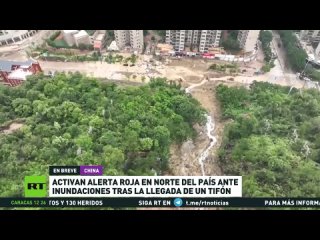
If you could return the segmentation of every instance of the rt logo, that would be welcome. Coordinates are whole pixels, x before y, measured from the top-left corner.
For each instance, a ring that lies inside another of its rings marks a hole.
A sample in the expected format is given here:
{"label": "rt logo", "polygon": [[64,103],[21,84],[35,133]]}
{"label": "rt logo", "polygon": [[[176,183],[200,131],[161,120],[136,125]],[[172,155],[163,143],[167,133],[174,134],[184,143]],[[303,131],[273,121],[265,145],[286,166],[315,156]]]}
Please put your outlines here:
{"label": "rt logo", "polygon": [[25,197],[46,197],[47,193],[46,184],[46,177],[44,176],[25,176],[24,186],[25,192]]}
{"label": "rt logo", "polygon": [[182,199],[181,198],[178,198],[174,199],[174,205],[177,207],[181,207],[183,203]]}

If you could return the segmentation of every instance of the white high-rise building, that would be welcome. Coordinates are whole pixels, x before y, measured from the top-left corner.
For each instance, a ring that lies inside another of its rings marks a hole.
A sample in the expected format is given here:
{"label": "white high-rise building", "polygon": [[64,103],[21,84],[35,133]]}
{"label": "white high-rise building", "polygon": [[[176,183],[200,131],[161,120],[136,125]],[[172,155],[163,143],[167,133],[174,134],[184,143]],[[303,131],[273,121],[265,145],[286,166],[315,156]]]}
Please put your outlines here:
{"label": "white high-rise building", "polygon": [[216,47],[220,46],[219,45],[220,40],[221,36],[221,30],[201,30],[200,41],[199,48],[199,52],[208,52],[209,48]]}
{"label": "white high-rise building", "polygon": [[300,38],[304,40],[308,40],[312,42],[320,42],[320,30],[301,30],[300,33]]}
{"label": "white high-rise building", "polygon": [[138,51],[140,54],[143,50],[143,30],[114,30],[114,32],[116,43],[119,49],[123,49],[126,46],[130,46],[132,47],[134,51]]}
{"label": "white high-rise building", "polygon": [[166,43],[169,44],[173,45],[174,50],[179,52],[184,50],[185,47],[186,33],[187,30],[167,30],[166,33]]}
{"label": "white high-rise building", "polygon": [[191,30],[192,32],[192,41],[191,43],[195,46],[197,46],[199,43],[201,34],[201,30]]}
{"label": "white high-rise building", "polygon": [[115,39],[118,47],[119,49],[123,49],[125,46],[130,44],[130,40],[129,31],[127,30],[114,30]]}
{"label": "white high-rise building", "polygon": [[18,42],[19,42],[30,37],[34,35],[38,30],[0,30],[0,46],[12,44]]}
{"label": "white high-rise building", "polygon": [[199,52],[207,52],[209,48],[214,47],[218,47],[219,45],[220,40],[221,36],[221,30],[166,30],[166,43],[169,44],[173,45],[175,51],[184,51],[185,47],[187,46],[191,46],[194,48],[198,48]]}
{"label": "white high-rise building", "polygon": [[130,44],[134,51],[138,51],[140,54],[143,50],[143,30],[129,30],[129,34]]}
{"label": "white high-rise building", "polygon": [[318,56],[320,56],[320,42],[319,42],[315,50],[315,54]]}
{"label": "white high-rise building", "polygon": [[238,39],[240,46],[244,51],[245,52],[251,52],[255,50],[259,36],[260,30],[240,30],[238,34]]}

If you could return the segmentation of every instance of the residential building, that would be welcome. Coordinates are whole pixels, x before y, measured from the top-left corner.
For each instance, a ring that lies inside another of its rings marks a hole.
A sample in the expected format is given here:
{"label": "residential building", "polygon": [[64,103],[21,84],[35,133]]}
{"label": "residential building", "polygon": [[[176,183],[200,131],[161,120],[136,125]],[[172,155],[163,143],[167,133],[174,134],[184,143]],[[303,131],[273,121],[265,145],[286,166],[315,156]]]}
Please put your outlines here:
{"label": "residential building", "polygon": [[315,50],[315,52],[316,56],[320,56],[320,42],[319,42]]}
{"label": "residential building", "polygon": [[94,50],[99,51],[101,51],[103,46],[105,34],[99,34],[94,40],[93,46],[94,44]]}
{"label": "residential building", "polygon": [[99,51],[101,51],[105,44],[105,40],[106,30],[96,30],[92,36],[88,36],[90,37],[91,44],[94,46],[94,50]]}
{"label": "residential building", "polygon": [[200,42],[201,30],[193,30],[192,39],[192,44],[196,46]]}
{"label": "residential building", "polygon": [[130,46],[131,47],[133,51],[138,51],[136,52],[142,53],[144,44],[143,41],[143,30],[114,30],[115,39],[118,47],[121,50],[125,48],[126,46]]}
{"label": "residential building", "polygon": [[212,47],[218,47],[220,42],[221,34],[221,30],[166,30],[166,43],[172,45],[175,51],[179,52],[184,51],[186,47],[190,48],[191,50],[195,50],[204,53],[208,52],[208,49]]}
{"label": "residential building", "polygon": [[140,53],[142,53],[144,44],[143,43],[143,30],[129,30],[129,32],[130,44],[134,51],[136,51]]}
{"label": "residential building", "polygon": [[42,71],[42,70],[38,62],[33,60],[29,60],[24,62],[8,61],[4,60],[0,60],[0,82],[4,84],[5,85],[11,86],[13,87],[21,84],[25,81],[28,76],[35,74]]}
{"label": "residential building", "polygon": [[123,49],[126,46],[130,44],[130,40],[129,31],[127,30],[114,30],[114,34],[117,45],[119,49]]}
{"label": "residential building", "polygon": [[257,42],[259,37],[260,30],[240,30],[238,34],[238,39],[240,46],[244,51],[246,53],[251,52],[255,50],[257,46]]}
{"label": "residential building", "polygon": [[62,31],[63,35],[63,38],[68,45],[71,46],[75,45],[74,33],[75,34],[76,34],[80,31],[78,30],[64,30]]}
{"label": "residential building", "polygon": [[84,30],[63,30],[63,37],[67,44],[70,46],[76,45],[78,48],[80,44],[90,45],[91,43],[92,45],[89,34]]}
{"label": "residential building", "polygon": [[84,30],[82,30],[77,33],[73,35],[75,42],[75,43],[78,48],[80,44],[89,45],[91,44],[90,38],[88,33]]}
{"label": "residential building", "polygon": [[12,44],[18,42],[19,42],[30,37],[34,35],[38,30],[0,30],[0,46],[2,46]]}
{"label": "residential building", "polygon": [[209,48],[214,48],[219,46],[221,35],[222,30],[201,30],[200,40],[199,47],[199,52],[206,53],[208,52]]}
{"label": "residential building", "polygon": [[186,39],[186,31],[188,30],[167,30],[166,33],[166,42],[167,44],[171,44],[173,46],[174,50],[180,52],[180,51],[184,51]]}
{"label": "residential building", "polygon": [[300,34],[300,39],[305,40],[312,42],[318,43],[319,41],[320,43],[320,30],[301,30],[299,36]]}

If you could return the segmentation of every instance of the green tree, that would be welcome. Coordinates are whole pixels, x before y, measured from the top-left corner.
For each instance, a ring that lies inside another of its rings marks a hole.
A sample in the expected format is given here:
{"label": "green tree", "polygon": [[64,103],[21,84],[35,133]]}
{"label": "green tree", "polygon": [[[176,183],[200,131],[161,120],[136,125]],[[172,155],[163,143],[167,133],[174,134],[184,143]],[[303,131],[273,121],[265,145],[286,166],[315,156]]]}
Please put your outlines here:
{"label": "green tree", "polygon": [[90,136],[88,135],[81,135],[75,139],[75,142],[77,145],[78,146],[85,150],[90,150],[93,144],[93,142]]}
{"label": "green tree", "polygon": [[279,30],[279,33],[289,61],[291,68],[296,71],[301,71],[304,69],[306,62],[307,54],[303,49],[299,47],[299,43],[298,40],[294,34],[292,30]]}
{"label": "green tree", "polygon": [[125,160],[125,156],[123,152],[120,149],[112,147],[113,146],[107,145],[103,148],[103,150],[105,157],[106,165],[112,169],[118,169],[122,171],[123,167],[124,169]]}
{"label": "green tree", "polygon": [[14,110],[19,116],[23,117],[27,117],[31,115],[32,113],[32,105],[30,101],[28,99],[24,98],[18,98],[12,101],[12,105],[14,109]]}
{"label": "green tree", "polygon": [[147,137],[148,138],[141,138],[140,140],[141,150],[146,151],[152,150],[151,149],[153,145],[153,140],[151,138]]}
{"label": "green tree", "polygon": [[228,38],[228,39],[222,42],[222,46],[223,46],[225,50],[238,51],[240,50],[240,46],[238,41],[236,39]]}

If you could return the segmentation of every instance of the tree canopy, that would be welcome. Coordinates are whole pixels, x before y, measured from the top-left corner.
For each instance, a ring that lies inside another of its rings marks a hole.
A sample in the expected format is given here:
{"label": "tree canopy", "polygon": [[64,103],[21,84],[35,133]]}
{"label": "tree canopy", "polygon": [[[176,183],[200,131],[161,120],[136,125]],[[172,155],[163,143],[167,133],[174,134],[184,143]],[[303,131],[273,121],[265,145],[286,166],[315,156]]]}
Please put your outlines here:
{"label": "tree canopy", "polygon": [[112,175],[153,175],[155,170],[159,175],[166,169],[169,156],[169,148],[171,143],[180,143],[197,135],[192,125],[205,122],[204,111],[197,101],[180,89],[180,85],[168,85],[164,79],[153,79],[150,84],[139,87],[118,87],[114,84],[103,84],[97,81],[78,74],[58,74],[53,78],[49,78],[42,75],[30,77],[23,85],[16,88],[0,86],[0,126],[6,126],[12,121],[19,119],[24,120],[24,126],[19,130],[11,134],[0,134],[0,196],[23,196],[23,180],[26,175],[47,175],[49,165],[105,165],[105,174]]}
{"label": "tree canopy", "polygon": [[266,30],[262,30],[261,32],[260,30],[259,40],[261,41],[262,49],[264,53],[264,59],[267,63],[271,61],[272,57],[272,53],[270,43],[271,45],[272,37],[272,33],[270,31]]}
{"label": "tree canopy", "polygon": [[288,96],[289,88],[267,83],[254,82],[249,89],[229,87],[222,85],[217,86],[217,92],[223,111],[223,118],[234,119],[226,127],[222,146],[219,151],[219,159],[226,175],[238,175],[243,176],[243,195],[249,197],[318,197],[320,193],[320,170],[319,166],[320,160],[320,96],[317,90],[304,90],[301,95],[295,88]]}
{"label": "tree canopy", "polygon": [[240,46],[238,40],[237,41],[238,32],[240,31],[236,30],[229,30],[227,39],[226,39],[221,43],[225,50],[235,51],[239,51],[240,50]]}
{"label": "tree canopy", "polygon": [[288,60],[292,69],[298,72],[300,72],[304,69],[306,62],[307,54],[305,50],[299,46],[299,43],[297,38],[292,30],[279,30],[279,32],[283,45],[284,49],[285,48]]}

